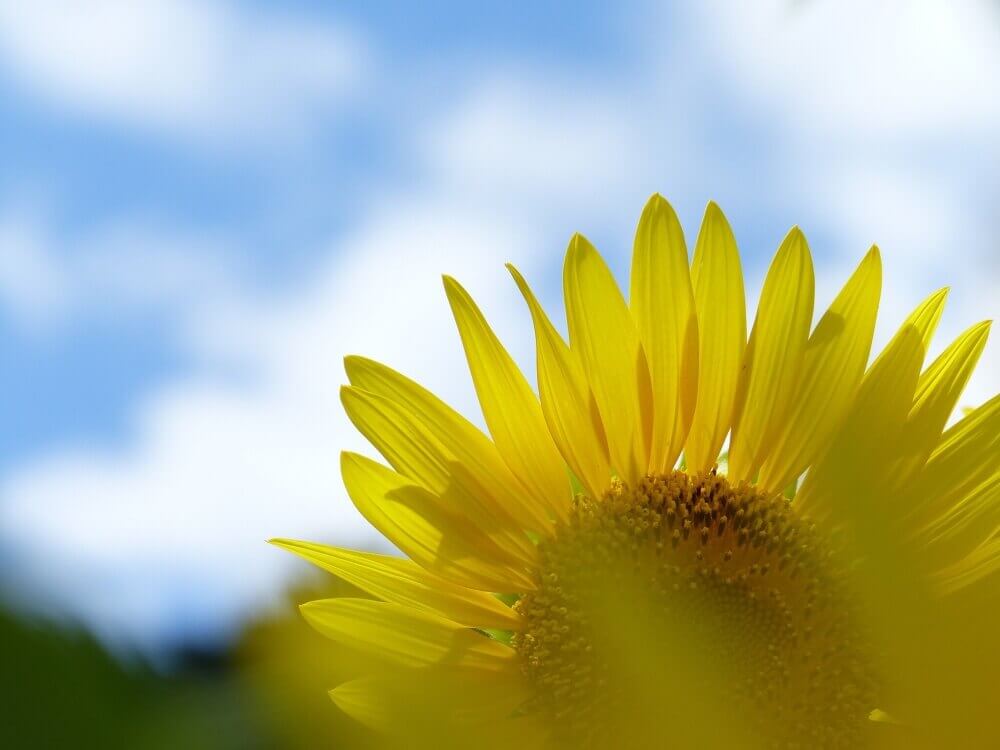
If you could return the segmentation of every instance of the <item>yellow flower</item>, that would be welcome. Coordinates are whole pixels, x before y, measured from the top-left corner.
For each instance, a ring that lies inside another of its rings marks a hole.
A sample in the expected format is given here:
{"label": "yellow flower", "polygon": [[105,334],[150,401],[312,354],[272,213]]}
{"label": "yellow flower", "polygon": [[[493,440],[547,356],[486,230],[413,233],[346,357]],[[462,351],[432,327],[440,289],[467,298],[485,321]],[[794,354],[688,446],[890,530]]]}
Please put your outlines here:
{"label": "yellow flower", "polygon": [[944,429],[987,339],[989,323],[971,326],[925,369],[924,358],[947,294],[936,291],[914,310],[885,349],[868,365],[881,289],[881,255],[873,246],[813,329],[814,271],[805,237],[794,227],[781,244],[767,274],[748,340],[740,257],[729,224],[714,202],[708,205],[690,266],[681,226],[669,204],[657,194],[645,206],[635,239],[628,303],[596,250],[579,234],[570,241],[563,271],[568,345],[515,269],[509,268],[533,316],[537,351],[537,395],[465,290],[451,277],[444,280],[490,437],[416,383],[374,360],[348,356],[342,400],[349,417],[390,466],[347,452],[341,466],[347,491],[359,511],[407,556],[399,558],[288,540],[274,541],[369,593],[373,599],[340,598],[303,604],[304,617],[330,639],[368,658],[369,667],[330,693],[341,710],[385,733],[391,746],[521,747],[759,747],[973,746],[997,709],[996,573],[1000,557],[1000,397]]}

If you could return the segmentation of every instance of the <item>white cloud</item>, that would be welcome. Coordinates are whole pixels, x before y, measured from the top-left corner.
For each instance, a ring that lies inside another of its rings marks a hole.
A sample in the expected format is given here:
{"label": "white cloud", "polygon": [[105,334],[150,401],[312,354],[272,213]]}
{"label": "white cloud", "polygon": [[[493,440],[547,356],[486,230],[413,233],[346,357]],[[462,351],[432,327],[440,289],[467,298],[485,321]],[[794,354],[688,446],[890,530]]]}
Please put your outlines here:
{"label": "white cloud", "polygon": [[185,234],[153,222],[132,220],[102,227],[87,235],[75,236],[71,247],[47,228],[44,212],[38,207],[13,206],[0,215],[0,309],[23,326],[36,331],[50,331],[88,316],[146,313],[162,313],[181,318],[196,316],[205,303],[229,296],[240,281],[227,259],[225,242],[217,238]]}
{"label": "white cloud", "polygon": [[0,1],[0,64],[12,72],[28,91],[70,111],[97,118],[223,145],[258,141],[265,135],[299,136],[314,126],[313,118],[341,102],[344,95],[356,89],[365,72],[367,50],[356,35],[330,23],[309,23],[279,13],[239,9],[227,2],[199,2],[195,0],[103,0],[81,3],[71,0]]}
{"label": "white cloud", "polygon": [[426,128],[426,161],[441,179],[461,193],[475,191],[480,199],[487,198],[503,204],[517,203],[522,210],[534,206],[551,216],[571,205],[577,210],[584,204],[593,210],[608,211],[608,196],[617,196],[649,178],[650,164],[637,146],[643,124],[628,108],[628,101],[613,91],[577,80],[561,80],[557,77],[538,78],[509,71],[481,80],[457,106],[441,115],[433,126]]}
{"label": "white cloud", "polygon": [[811,129],[839,131],[860,141],[873,135],[895,140],[941,132],[990,134],[1000,113],[1000,99],[985,94],[994,88],[1000,45],[1000,24],[989,2],[940,3],[933,0],[890,0],[878,3],[850,0],[837,2],[768,0],[754,3],[707,2],[700,5],[699,43],[720,53],[717,58],[737,89],[748,88],[760,104]]}

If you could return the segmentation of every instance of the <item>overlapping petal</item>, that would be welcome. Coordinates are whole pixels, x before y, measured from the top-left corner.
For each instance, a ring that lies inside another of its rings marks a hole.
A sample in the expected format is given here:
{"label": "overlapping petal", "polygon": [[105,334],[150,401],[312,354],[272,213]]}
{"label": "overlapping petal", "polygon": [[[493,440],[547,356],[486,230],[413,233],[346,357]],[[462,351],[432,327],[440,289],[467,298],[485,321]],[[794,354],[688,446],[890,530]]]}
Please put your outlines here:
{"label": "overlapping petal", "polygon": [[410,558],[427,570],[455,583],[475,589],[507,593],[530,590],[535,587],[523,561],[513,558],[503,550],[483,531],[464,518],[447,509],[436,495],[377,462],[357,454],[343,453],[341,460],[341,471],[349,496],[362,515],[389,540]]}
{"label": "overlapping petal", "polygon": [[539,506],[523,489],[503,460],[494,444],[475,426],[431,393],[403,375],[380,363],[358,356],[345,358],[345,368],[351,384],[360,389],[392,401],[396,406],[406,409],[451,456],[454,463],[462,466],[473,478],[477,487],[494,501],[497,506],[526,528],[541,531],[551,527],[551,520],[544,506]]}
{"label": "overlapping petal", "polygon": [[495,501],[489,486],[484,486],[470,467],[460,462],[423,422],[418,419],[409,411],[390,400],[355,387],[343,387],[341,393],[344,408],[353,423],[382,454],[395,470],[438,496],[454,515],[467,517],[471,523],[487,534],[512,557],[527,562],[534,560],[534,547],[509,512],[520,507],[504,508]]}
{"label": "overlapping petal", "polygon": [[432,667],[516,674],[518,667],[513,649],[480,632],[434,615],[393,603],[344,597],[310,602],[301,606],[304,617],[314,628],[334,641],[392,665],[411,668]]}
{"label": "overlapping petal", "polygon": [[510,607],[491,594],[452,583],[429,572],[407,559],[346,549],[309,542],[276,538],[272,543],[292,552],[365,591],[386,601],[431,612],[470,627],[489,627],[501,629],[518,629],[520,620]]}

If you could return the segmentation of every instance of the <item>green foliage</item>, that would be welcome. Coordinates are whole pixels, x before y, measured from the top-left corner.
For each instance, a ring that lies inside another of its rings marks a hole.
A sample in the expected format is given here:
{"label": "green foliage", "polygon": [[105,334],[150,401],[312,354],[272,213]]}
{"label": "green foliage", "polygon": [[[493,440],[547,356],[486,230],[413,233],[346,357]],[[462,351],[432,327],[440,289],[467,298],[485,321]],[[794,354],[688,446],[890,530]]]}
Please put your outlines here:
{"label": "green foliage", "polygon": [[0,609],[0,663],[4,664],[5,676],[0,689],[0,747],[19,748],[228,748],[280,747],[256,721],[251,698],[225,668],[184,667],[171,676],[161,676],[145,665],[122,666],[95,639],[79,629],[19,618]]}

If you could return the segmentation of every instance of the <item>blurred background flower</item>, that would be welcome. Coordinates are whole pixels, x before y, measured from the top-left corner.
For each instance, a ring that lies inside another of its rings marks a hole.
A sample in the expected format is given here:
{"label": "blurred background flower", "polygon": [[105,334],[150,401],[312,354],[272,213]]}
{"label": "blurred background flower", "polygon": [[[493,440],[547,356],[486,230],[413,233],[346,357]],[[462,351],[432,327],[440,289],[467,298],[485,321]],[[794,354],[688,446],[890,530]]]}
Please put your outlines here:
{"label": "blurred background flower", "polygon": [[[815,255],[822,310],[860,253],[878,241],[887,269],[876,351],[917,301],[944,282],[956,287],[931,357],[968,322],[995,316],[1000,283],[997,212],[1000,189],[1000,98],[990,95],[1000,74],[1000,8],[993,2],[774,0],[740,3],[534,3],[516,10],[450,1],[416,4],[163,0],[0,0],[0,549],[4,647],[23,685],[20,703],[4,699],[4,731],[57,743],[86,730],[102,746],[181,746],[305,746],[308,737],[351,733],[323,694],[343,660],[296,618],[285,592],[307,566],[263,542],[273,536],[304,537],[352,547],[386,548],[350,506],[339,479],[338,450],[367,450],[336,402],[343,354],[358,352],[389,362],[480,421],[457,338],[425,339],[420,332],[450,330],[449,312],[436,278],[444,270],[464,281],[525,369],[533,370],[528,315],[501,268],[509,259],[532,278],[544,304],[558,300],[562,252],[572,231],[585,231],[624,280],[638,207],[654,190],[669,195],[691,237],[708,198],[724,207],[740,242],[751,309],[771,255],[792,222],[802,224]],[[980,404],[1000,385],[1000,348],[989,346],[962,403]],[[293,669],[280,696],[260,686]]]}

